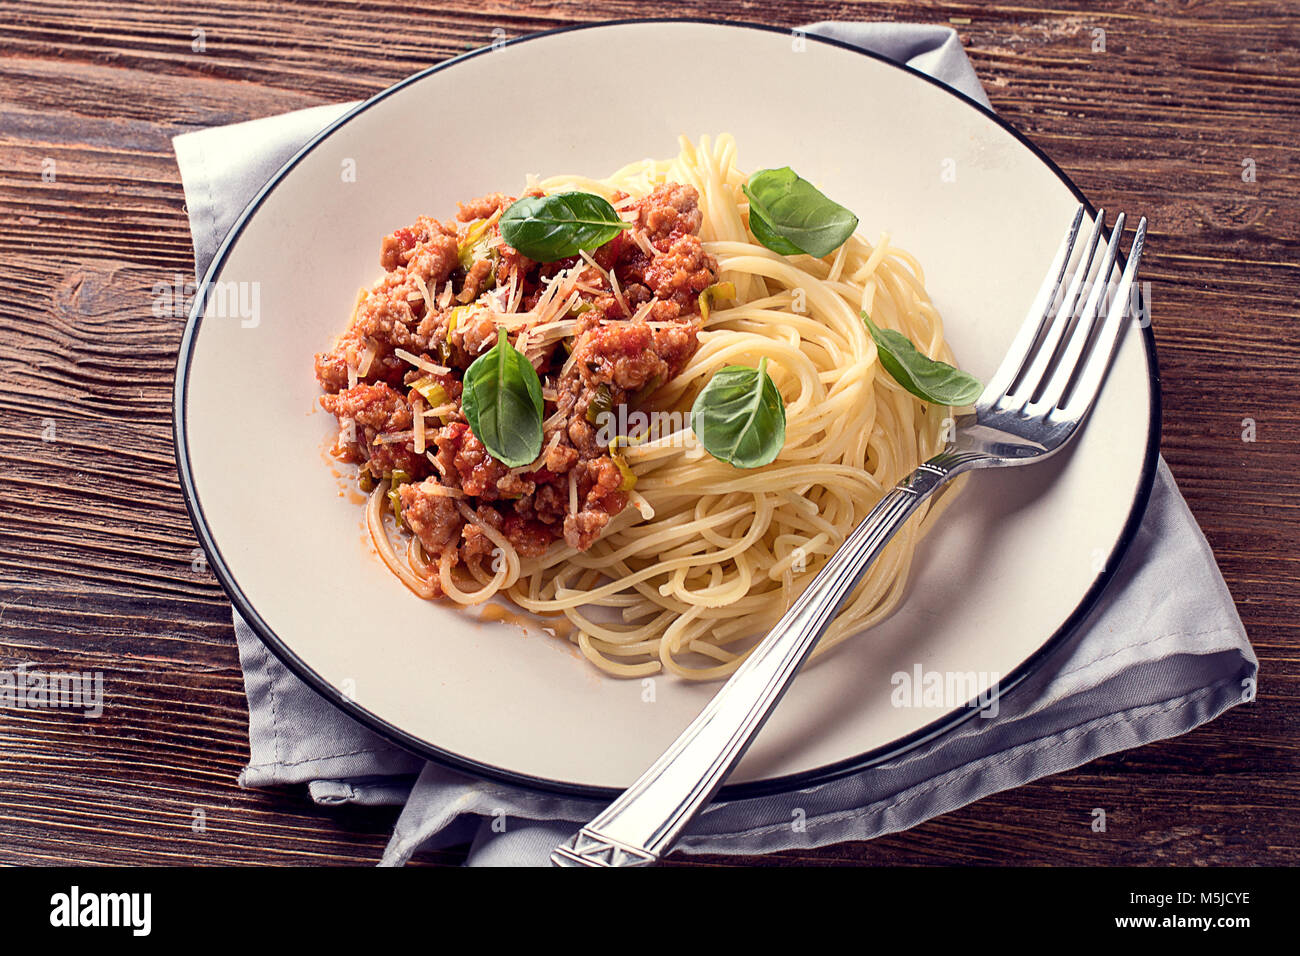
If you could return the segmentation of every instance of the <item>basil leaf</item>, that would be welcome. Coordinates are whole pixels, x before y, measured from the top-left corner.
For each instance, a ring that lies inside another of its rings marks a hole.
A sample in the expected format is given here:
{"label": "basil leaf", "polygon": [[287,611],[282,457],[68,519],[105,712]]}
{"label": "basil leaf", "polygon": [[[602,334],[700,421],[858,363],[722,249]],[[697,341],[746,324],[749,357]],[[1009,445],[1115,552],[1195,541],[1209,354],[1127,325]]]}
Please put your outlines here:
{"label": "basil leaf", "polygon": [[833,252],[852,235],[858,224],[858,216],[831,200],[788,167],[760,171],[752,175],[742,188],[750,203],[750,230],[760,243],[776,252],[785,255],[804,253],[820,258]]}
{"label": "basil leaf", "polygon": [[691,415],[691,426],[697,437],[712,456],[739,468],[755,468],[768,464],[776,458],[784,446],[786,419],[783,400],[771,377],[766,374],[766,356],[756,369],[744,366],[727,366],[717,372],[695,400]]}
{"label": "basil leaf", "polygon": [[525,256],[539,262],[551,262],[598,248],[631,225],[622,221],[610,202],[599,196],[581,192],[570,192],[546,196],[529,196],[518,200],[508,207],[500,218],[500,232],[505,241]]}
{"label": "basil leaf", "polygon": [[877,328],[865,312],[860,312],[862,317],[877,347],[882,365],[895,381],[907,391],[926,402],[938,405],[959,407],[972,404],[983,391],[983,386],[975,377],[946,363],[930,359],[918,350],[907,337],[897,331]]}
{"label": "basil leaf", "polygon": [[497,345],[472,362],[463,378],[462,409],[472,431],[493,458],[512,468],[530,464],[540,455],[543,437],[543,401],[540,382],[535,370],[525,357],[509,343],[504,329],[499,329]]}
{"label": "basil leaf", "polygon": [[749,223],[751,232],[760,244],[782,255],[797,255],[802,253],[801,249],[777,233],[775,229],[763,216],[758,206],[751,202]]}

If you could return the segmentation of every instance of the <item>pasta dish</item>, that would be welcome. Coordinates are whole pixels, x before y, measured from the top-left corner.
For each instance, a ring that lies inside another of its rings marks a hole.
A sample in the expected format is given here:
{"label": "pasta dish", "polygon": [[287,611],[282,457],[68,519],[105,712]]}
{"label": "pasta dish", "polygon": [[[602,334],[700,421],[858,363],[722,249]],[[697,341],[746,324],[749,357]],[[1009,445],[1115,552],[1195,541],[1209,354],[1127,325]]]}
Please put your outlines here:
{"label": "pasta dish", "polygon": [[[979,385],[955,367],[918,261],[881,235],[871,243],[858,232],[858,218],[788,168],[742,173],[731,136],[688,141],[673,159],[636,161],[602,180],[573,176],[531,177],[519,198],[495,193],[461,204],[453,222],[422,217],[382,239],[382,278],[358,294],[350,323],[332,349],[315,356],[323,407],[339,420],[334,456],[357,465],[371,539],[387,567],[419,596],[469,605],[500,596],[537,615],[563,615],[584,657],[609,674],[633,678],[665,672],[693,680],[729,675],[892,484],[943,447],[953,407],[969,404]],[[918,540],[951,496],[924,507],[892,541],[822,638],[817,654],[886,617],[901,600]]]}

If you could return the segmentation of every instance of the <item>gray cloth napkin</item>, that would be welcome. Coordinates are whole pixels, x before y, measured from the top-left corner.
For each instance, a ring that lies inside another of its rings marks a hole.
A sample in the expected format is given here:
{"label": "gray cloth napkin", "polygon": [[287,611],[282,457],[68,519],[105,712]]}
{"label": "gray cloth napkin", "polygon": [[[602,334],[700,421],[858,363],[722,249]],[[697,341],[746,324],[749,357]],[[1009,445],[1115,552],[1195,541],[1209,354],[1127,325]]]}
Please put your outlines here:
{"label": "gray cloth napkin", "polygon": [[[973,720],[885,765],[795,793],[714,804],[699,817],[677,846],[684,852],[751,854],[865,839],[900,831],[999,791],[1081,765],[1099,756],[1184,733],[1253,696],[1257,661],[1211,552],[1162,459],[1143,522],[1115,577],[1073,639],[1002,703],[996,718]],[[329,704],[283,666],[236,613],[234,620],[250,710],[250,762],[239,781],[249,787],[305,782],[318,804],[405,804],[381,863],[401,865],[419,848],[471,844],[468,865],[544,865],[551,849],[602,808],[602,803],[548,795],[480,780],[426,761],[390,744]],[[310,137],[354,104],[332,105],[178,136],[174,142],[185,190],[199,274],[204,273],[224,235],[257,189]],[[803,29],[878,52],[930,74],[987,106],[987,100],[954,31],[942,26],[818,22]]]}

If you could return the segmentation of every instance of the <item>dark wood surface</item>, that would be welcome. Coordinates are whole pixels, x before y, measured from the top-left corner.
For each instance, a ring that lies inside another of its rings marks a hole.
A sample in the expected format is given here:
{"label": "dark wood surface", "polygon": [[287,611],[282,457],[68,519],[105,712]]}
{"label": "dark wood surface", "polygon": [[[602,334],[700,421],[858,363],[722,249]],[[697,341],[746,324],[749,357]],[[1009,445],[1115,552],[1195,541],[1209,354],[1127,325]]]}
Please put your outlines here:
{"label": "dark wood surface", "polygon": [[[244,792],[234,782],[247,754],[245,702],[227,600],[211,574],[193,567],[196,542],[177,487],[170,428],[171,385],[182,320],[151,316],[152,284],[194,267],[171,137],[182,132],[370,94],[435,61],[491,41],[496,28],[511,36],[575,22],[645,15],[685,15],[791,24],[834,18],[954,23],[997,110],[1064,168],[1097,205],[1146,211],[1153,223],[1146,260],[1164,389],[1163,452],[1214,549],[1262,664],[1258,701],[1180,738],[1132,750],[985,800],[896,836],[758,859],[769,864],[1250,864],[1300,861],[1298,596],[1300,512],[1297,313],[1300,239],[1300,14],[1294,4],[1124,2],[1105,4],[838,3],[660,2],[433,3],[5,2],[0,8],[0,641],[0,665],[104,671],[108,708],[98,721],[55,712],[0,710],[0,864],[105,863],[369,864],[377,860],[395,818],[394,809],[318,809],[300,788]],[[421,854],[422,863],[458,863],[464,850]],[[1091,808],[1107,809],[1107,832],[1090,831]],[[1242,442],[1245,418],[1255,420],[1256,442]],[[206,814],[206,832],[190,827],[196,809]],[[194,29],[204,30],[205,52],[193,52]]]}

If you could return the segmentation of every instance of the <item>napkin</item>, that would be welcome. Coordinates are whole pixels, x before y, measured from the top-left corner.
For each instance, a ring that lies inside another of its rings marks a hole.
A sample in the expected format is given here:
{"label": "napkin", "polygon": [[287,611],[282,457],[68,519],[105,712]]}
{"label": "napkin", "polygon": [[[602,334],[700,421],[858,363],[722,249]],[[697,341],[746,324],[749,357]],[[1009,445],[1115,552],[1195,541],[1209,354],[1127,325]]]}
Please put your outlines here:
{"label": "napkin", "polygon": [[[883,765],[797,792],[711,804],[676,845],[683,853],[754,854],[866,839],[907,828],[987,796],[1127,748],[1184,733],[1254,696],[1257,662],[1213,555],[1162,459],[1144,519],[1112,582],[1070,641],[1000,704],[996,717],[973,720]],[[470,844],[467,865],[545,865],[551,850],[604,807],[603,802],[550,795],[477,779],[412,755],[365,728],[311,690],[273,656],[236,612],[234,623],[249,705],[250,762],[239,778],[246,788],[303,783],[318,804],[404,805],[381,864],[402,865],[419,849]],[[250,198],[310,137],[356,104],[330,105],[177,136],[174,143],[187,201],[198,275],[204,273],[221,241]],[[821,22],[801,29],[871,50],[934,76],[983,105],[989,103],[953,29],[929,25]]]}

